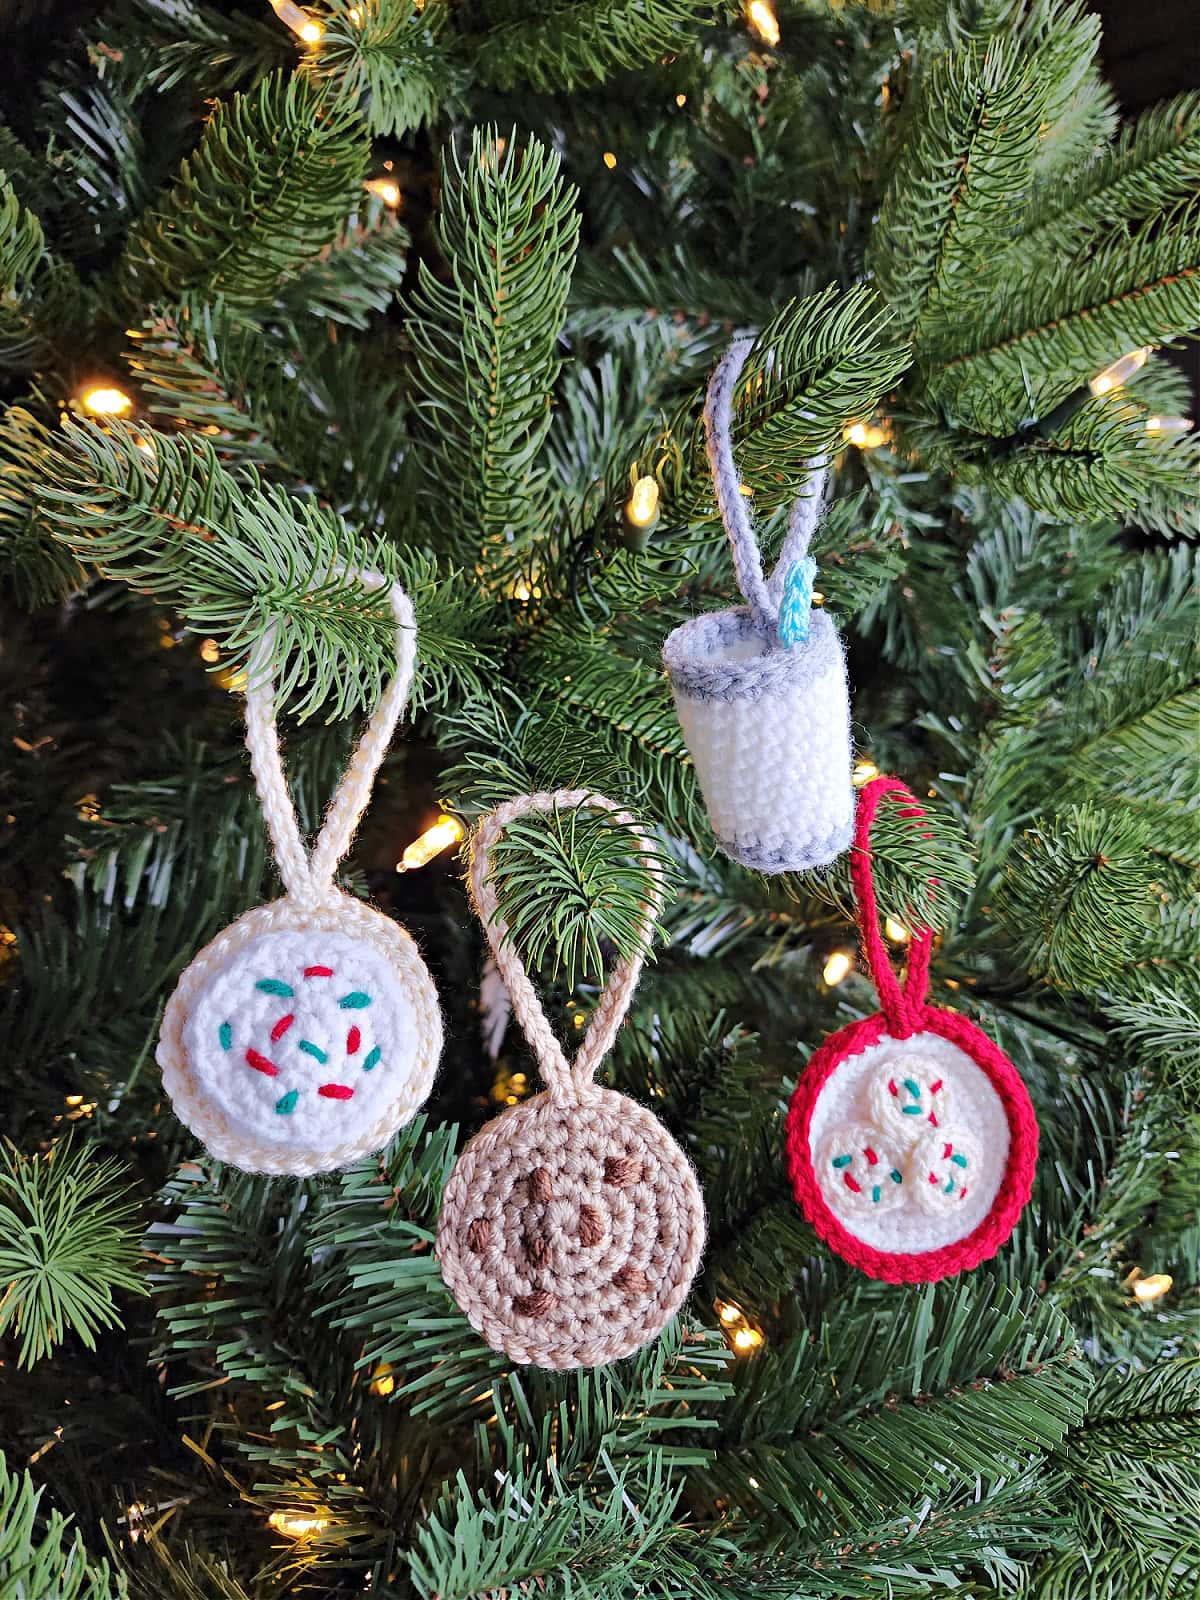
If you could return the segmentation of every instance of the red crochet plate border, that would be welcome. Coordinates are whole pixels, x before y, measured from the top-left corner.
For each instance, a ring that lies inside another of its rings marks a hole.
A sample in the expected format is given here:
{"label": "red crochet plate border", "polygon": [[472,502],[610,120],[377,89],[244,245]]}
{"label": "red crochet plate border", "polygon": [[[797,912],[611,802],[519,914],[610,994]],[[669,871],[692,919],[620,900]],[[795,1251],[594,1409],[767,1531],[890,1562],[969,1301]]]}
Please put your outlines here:
{"label": "red crochet plate border", "polygon": [[1002,1101],[1010,1130],[1009,1154],[1002,1181],[990,1212],[967,1237],[943,1248],[916,1253],[878,1251],[852,1235],[833,1213],[822,1195],[810,1156],[809,1128],[818,1096],[840,1063],[885,1038],[889,1030],[882,1011],[833,1033],[815,1052],[793,1094],[786,1121],[786,1158],[794,1195],[811,1227],[832,1250],[871,1277],[894,1283],[932,1282],[971,1269],[995,1255],[1010,1236],[1032,1190],[1038,1146],[1038,1127],[1030,1098],[1016,1067],[992,1040],[965,1017],[939,1007],[923,1004],[910,1007],[911,1033],[932,1032],[962,1049],[983,1071]]}

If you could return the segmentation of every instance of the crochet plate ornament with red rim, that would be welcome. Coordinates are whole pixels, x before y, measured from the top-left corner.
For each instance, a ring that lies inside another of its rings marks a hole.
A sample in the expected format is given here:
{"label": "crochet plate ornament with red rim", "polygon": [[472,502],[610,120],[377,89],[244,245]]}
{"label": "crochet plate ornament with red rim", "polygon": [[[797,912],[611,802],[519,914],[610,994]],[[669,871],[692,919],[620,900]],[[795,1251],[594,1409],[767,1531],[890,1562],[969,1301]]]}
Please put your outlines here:
{"label": "crochet plate ornament with red rim", "polygon": [[968,1270],[993,1256],[1006,1241],[1031,1193],[1039,1133],[1030,1099],[1016,1068],[999,1047],[967,1018],[927,1002],[932,934],[925,927],[913,930],[903,988],[894,973],[879,927],[873,880],[870,830],[881,801],[901,802],[901,816],[918,819],[925,814],[904,783],[882,776],[863,788],[859,797],[851,869],[865,961],[879,995],[882,1010],[835,1033],[815,1052],[793,1095],[787,1119],[786,1155],[795,1197],[810,1224],[831,1249],[870,1276],[893,1282],[928,1282]]}

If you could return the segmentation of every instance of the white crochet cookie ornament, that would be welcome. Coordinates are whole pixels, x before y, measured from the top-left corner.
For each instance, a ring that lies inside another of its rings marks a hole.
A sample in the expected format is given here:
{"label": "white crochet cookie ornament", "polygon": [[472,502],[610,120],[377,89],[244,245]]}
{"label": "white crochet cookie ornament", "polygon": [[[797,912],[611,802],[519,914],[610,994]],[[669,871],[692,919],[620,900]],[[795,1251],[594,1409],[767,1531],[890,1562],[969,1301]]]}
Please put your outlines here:
{"label": "white crochet cookie ornament", "polygon": [[[157,1053],[166,1089],[179,1116],[217,1157],[250,1172],[308,1174],[334,1168],[379,1148],[418,1110],[431,1089],[442,1044],[435,985],[409,933],[387,917],[336,889],[332,876],[369,797],[372,781],[408,693],[415,654],[415,624],[408,596],[392,585],[389,598],[397,626],[398,671],[372,717],[335,797],[311,857],[303,846],[283,775],[273,715],[273,693],[260,656],[247,693],[247,745],[288,896],[249,912],[215,938],[187,967],[167,1006]],[[385,582],[376,574],[362,575],[369,588]]]}

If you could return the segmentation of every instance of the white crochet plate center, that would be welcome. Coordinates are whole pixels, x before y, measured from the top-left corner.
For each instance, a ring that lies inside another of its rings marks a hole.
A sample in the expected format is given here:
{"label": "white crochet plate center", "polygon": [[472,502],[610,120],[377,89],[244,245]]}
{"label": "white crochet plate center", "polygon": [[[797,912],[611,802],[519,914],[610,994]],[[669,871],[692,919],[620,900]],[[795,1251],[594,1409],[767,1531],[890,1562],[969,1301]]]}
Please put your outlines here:
{"label": "white crochet plate center", "polygon": [[1007,1166],[1010,1132],[1003,1103],[983,1070],[961,1048],[935,1034],[922,1033],[901,1041],[888,1036],[836,1065],[817,1098],[809,1127],[810,1156],[826,1203],[851,1234],[873,1249],[890,1253],[920,1253],[946,1247],[968,1236],[991,1212]]}
{"label": "white crochet plate center", "polygon": [[333,931],[268,932],[243,944],[200,988],[183,1029],[183,1043],[195,1080],[211,1103],[222,1111],[232,1132],[257,1143],[322,1150],[343,1146],[369,1131],[403,1093],[404,1081],[412,1076],[418,1041],[416,1016],[402,979],[371,944]]}

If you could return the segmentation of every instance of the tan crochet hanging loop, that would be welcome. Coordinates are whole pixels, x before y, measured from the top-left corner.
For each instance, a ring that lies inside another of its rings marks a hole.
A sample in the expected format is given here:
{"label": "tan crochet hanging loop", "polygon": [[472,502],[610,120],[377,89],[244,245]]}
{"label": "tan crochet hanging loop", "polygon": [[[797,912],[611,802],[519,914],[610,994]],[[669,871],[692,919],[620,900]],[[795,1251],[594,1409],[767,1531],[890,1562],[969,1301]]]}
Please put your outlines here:
{"label": "tan crochet hanging loop", "polygon": [[499,912],[497,894],[490,875],[491,850],[510,822],[529,813],[588,808],[604,811],[636,835],[643,852],[640,858],[650,874],[653,889],[642,903],[638,943],[642,950],[647,949],[664,902],[662,871],[655,858],[649,838],[629,813],[607,798],[587,789],[532,793],[502,804],[487,816],[472,841],[469,878],[474,901],[520,1025],[536,1057],[549,1092],[555,1100],[582,1100],[595,1091],[594,1076],[614,1043],[633,997],[644,962],[644,953],[618,959],[573,1062],[569,1061],[547,1018],[524,965],[511,940],[508,926]]}

